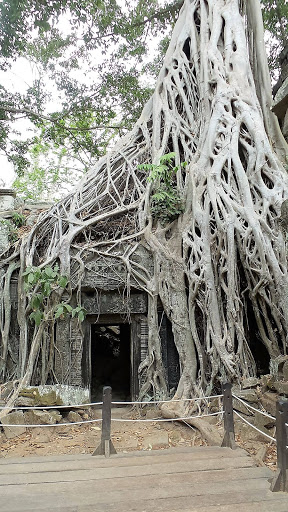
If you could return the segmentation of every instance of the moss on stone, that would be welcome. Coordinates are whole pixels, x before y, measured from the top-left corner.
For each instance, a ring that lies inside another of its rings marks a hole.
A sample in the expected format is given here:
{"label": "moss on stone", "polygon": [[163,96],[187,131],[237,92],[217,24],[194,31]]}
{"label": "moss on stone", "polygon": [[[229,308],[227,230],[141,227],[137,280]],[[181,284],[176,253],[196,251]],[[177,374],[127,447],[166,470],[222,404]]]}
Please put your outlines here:
{"label": "moss on stone", "polygon": [[18,396],[27,397],[33,400],[33,405],[38,406],[42,406],[40,405],[46,406],[63,405],[63,401],[61,399],[56,393],[56,391],[52,390],[46,393],[40,394],[39,390],[35,386],[35,388],[23,388]]}

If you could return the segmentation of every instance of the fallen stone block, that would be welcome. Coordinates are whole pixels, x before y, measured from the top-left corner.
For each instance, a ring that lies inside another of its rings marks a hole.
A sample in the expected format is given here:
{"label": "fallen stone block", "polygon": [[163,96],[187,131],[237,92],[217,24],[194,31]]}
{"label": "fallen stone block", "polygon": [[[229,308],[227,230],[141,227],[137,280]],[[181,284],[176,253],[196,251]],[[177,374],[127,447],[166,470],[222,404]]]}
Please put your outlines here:
{"label": "fallen stone block", "polygon": [[169,446],[169,442],[168,433],[163,431],[164,432],[157,432],[157,433],[146,436],[142,444],[144,450],[151,449],[152,449]]}
{"label": "fallen stone block", "polygon": [[24,416],[23,411],[15,411],[10,413],[3,417],[1,421],[4,431],[5,434],[8,439],[11,439],[19,436],[26,432],[26,427],[13,427],[5,426],[5,424],[7,425],[11,424],[12,425],[22,425],[26,423],[25,420]]}

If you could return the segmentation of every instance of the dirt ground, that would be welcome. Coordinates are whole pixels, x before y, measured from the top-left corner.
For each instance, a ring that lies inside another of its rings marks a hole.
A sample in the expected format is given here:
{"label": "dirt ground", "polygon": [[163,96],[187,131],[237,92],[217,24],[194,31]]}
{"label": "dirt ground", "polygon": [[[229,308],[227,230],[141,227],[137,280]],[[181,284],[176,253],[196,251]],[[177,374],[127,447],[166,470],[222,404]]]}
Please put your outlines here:
{"label": "dirt ground", "polygon": [[[101,423],[94,422],[78,426],[38,427],[28,429],[20,436],[8,440],[3,433],[0,437],[0,457],[11,457],[42,456],[56,454],[92,454],[99,444],[101,435]],[[177,446],[204,446],[208,444],[198,430],[184,423],[168,421],[134,422],[112,421],[111,438],[117,452],[126,452],[130,451],[164,449]],[[240,432],[236,436],[237,445],[249,452],[258,465],[267,465],[271,470],[276,470],[276,445],[257,440],[242,439]],[[130,409],[112,409],[112,418],[119,419],[139,419],[139,414]],[[212,421],[222,435],[222,423],[221,418],[214,417]],[[91,415],[101,417],[95,410]]]}

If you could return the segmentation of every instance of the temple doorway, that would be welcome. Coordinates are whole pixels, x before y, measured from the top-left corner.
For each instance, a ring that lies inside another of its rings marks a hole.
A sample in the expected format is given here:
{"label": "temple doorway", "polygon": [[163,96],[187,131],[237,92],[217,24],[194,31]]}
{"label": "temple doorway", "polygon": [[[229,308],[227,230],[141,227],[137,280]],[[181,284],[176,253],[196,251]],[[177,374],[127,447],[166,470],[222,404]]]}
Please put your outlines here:
{"label": "temple doorway", "polygon": [[103,386],[112,386],[112,396],[114,401],[126,401],[131,399],[131,386],[130,337],[130,325],[126,323],[112,325],[108,324],[91,324],[91,397],[92,401],[98,401],[102,400],[102,392]]}

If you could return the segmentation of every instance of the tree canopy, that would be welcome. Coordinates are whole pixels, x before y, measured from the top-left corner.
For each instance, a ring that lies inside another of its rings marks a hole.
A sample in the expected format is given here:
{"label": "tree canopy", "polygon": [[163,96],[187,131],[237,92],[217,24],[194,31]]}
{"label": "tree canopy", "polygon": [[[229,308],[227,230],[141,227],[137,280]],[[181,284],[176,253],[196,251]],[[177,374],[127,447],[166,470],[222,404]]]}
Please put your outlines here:
{"label": "tree canopy", "polygon": [[[133,2],[93,0],[80,1],[70,0],[38,0],[31,2],[27,0],[4,0],[0,5],[0,66],[3,72],[7,72],[20,56],[25,58],[37,71],[24,92],[13,92],[2,85],[0,89],[0,149],[14,165],[18,177],[15,184],[18,191],[29,197],[38,196],[48,189],[53,193],[59,182],[66,183],[73,172],[76,178],[88,170],[96,159],[103,155],[114,139],[126,133],[133,125],[152,92],[182,1],[151,1],[137,0]],[[287,33],[287,5],[285,1],[262,0],[265,24],[274,37],[271,56],[271,66],[277,67],[276,45],[280,48],[285,44]],[[19,121],[24,118],[30,121],[30,133],[23,138],[19,132]],[[153,47],[152,40],[157,41],[157,48]]]}

